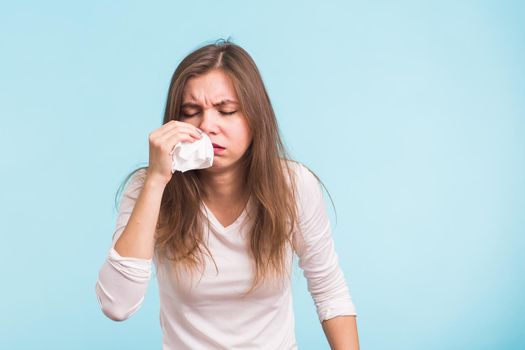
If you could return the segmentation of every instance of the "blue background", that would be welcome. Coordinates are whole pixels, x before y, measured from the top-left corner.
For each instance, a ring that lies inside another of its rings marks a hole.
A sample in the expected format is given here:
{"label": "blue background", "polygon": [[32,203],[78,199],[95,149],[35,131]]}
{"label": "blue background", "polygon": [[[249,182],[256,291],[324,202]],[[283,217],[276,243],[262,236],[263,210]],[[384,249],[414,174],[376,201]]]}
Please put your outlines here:
{"label": "blue background", "polygon": [[[227,37],[245,48],[257,61],[276,111],[284,140],[293,157],[312,168],[326,184],[337,208],[337,222],[327,195],[336,247],[358,314],[361,349],[524,349],[525,341],[525,6],[520,1],[372,1],[258,2],[212,1],[190,2],[87,1],[5,2],[0,6],[0,96],[2,171],[1,229],[4,266],[1,291],[0,349],[161,349],[157,280],[151,281],[142,310],[123,323],[112,322],[101,313],[95,294],[96,277],[109,248],[116,217],[114,194],[127,173],[148,161],[148,133],[160,127],[169,81],[176,66],[185,55],[203,44]],[[327,343],[300,269],[293,276],[297,339],[300,349],[328,349]]]}

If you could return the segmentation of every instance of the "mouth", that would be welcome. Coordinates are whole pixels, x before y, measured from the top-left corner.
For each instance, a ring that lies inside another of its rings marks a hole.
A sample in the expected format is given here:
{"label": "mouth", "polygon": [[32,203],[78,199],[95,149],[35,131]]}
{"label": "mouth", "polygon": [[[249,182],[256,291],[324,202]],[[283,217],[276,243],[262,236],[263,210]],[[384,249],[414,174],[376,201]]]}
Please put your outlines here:
{"label": "mouth", "polygon": [[224,149],[225,148],[217,144],[213,143],[212,144],[213,148],[214,148]]}

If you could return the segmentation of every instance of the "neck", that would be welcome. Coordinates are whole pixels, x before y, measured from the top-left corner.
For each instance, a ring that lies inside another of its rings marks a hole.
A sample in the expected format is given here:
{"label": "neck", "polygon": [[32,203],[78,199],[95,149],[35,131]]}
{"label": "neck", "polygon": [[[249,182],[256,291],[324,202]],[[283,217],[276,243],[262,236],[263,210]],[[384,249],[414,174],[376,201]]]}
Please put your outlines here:
{"label": "neck", "polygon": [[226,205],[245,200],[247,193],[245,183],[245,173],[237,169],[230,169],[220,172],[210,172],[204,171],[199,174],[200,178],[205,190],[205,199],[209,202],[225,204]]}

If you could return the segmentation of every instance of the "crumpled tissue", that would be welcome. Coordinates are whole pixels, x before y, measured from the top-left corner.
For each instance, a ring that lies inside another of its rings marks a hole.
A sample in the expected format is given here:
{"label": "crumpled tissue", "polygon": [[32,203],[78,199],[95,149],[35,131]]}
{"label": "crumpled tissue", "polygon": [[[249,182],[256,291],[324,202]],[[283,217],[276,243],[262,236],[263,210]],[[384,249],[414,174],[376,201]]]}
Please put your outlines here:
{"label": "crumpled tissue", "polygon": [[202,138],[198,139],[193,142],[180,142],[174,147],[172,157],[173,162],[172,165],[172,174],[176,171],[184,172],[189,170],[206,168],[211,167],[213,163],[214,153],[213,146],[211,140],[207,134],[201,131]]}

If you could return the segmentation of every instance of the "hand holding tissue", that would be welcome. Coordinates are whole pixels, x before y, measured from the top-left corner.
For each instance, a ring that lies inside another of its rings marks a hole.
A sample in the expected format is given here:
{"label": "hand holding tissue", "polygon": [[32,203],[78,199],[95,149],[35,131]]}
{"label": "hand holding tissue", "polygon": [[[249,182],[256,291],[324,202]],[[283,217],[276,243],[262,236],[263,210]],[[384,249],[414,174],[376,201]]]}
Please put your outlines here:
{"label": "hand holding tissue", "polygon": [[206,168],[211,167],[213,163],[214,153],[212,142],[206,133],[202,132],[202,138],[194,141],[195,142],[179,142],[174,148],[172,157],[173,161],[172,166],[172,173],[179,171],[184,172],[189,170]]}

